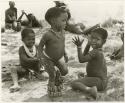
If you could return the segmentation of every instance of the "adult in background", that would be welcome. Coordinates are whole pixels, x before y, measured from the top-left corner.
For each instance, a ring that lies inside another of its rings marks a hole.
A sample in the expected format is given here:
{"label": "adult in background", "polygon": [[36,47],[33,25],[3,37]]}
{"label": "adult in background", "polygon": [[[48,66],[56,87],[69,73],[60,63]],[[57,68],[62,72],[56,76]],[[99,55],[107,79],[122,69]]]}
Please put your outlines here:
{"label": "adult in background", "polygon": [[20,31],[21,30],[21,26],[19,22],[17,22],[17,8],[15,6],[15,2],[11,1],[9,1],[9,4],[10,8],[5,11],[5,28],[7,29],[11,29],[11,28],[16,31]]}
{"label": "adult in background", "polygon": [[[37,19],[32,13],[27,14],[24,10],[22,10],[22,14],[21,15],[18,19],[18,22],[20,22],[22,26],[31,27],[42,27],[42,23],[38,20]],[[21,20],[23,16],[26,16],[27,19],[25,20]]]}

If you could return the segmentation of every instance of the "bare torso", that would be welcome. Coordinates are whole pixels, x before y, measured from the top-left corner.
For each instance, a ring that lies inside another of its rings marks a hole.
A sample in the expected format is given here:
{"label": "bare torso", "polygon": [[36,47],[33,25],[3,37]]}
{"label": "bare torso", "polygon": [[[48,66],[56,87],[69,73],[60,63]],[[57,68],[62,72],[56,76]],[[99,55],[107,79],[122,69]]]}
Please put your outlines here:
{"label": "bare torso", "polygon": [[48,56],[54,60],[56,60],[56,61],[63,57],[65,50],[65,37],[63,32],[59,33],[58,34],[50,30],[49,31],[47,34],[48,34],[47,37],[48,38],[45,44],[45,52]]}

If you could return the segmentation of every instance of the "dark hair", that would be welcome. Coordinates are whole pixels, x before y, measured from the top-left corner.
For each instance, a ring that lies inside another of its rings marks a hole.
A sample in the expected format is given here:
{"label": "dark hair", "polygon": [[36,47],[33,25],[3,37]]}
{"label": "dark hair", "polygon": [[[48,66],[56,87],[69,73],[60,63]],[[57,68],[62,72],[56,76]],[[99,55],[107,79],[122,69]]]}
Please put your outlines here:
{"label": "dark hair", "polygon": [[28,28],[26,28],[22,30],[21,35],[22,39],[23,39],[28,36],[29,32],[30,33],[36,34],[35,33],[32,29]]}
{"label": "dark hair", "polygon": [[107,29],[106,31],[104,28],[97,28],[93,30],[92,31],[92,32],[100,34],[103,40],[106,40],[108,35]]}
{"label": "dark hair", "polygon": [[50,24],[51,24],[50,20],[53,18],[55,18],[59,17],[61,13],[65,13],[67,12],[63,9],[57,7],[53,7],[49,9],[48,9],[45,15],[45,20]]}

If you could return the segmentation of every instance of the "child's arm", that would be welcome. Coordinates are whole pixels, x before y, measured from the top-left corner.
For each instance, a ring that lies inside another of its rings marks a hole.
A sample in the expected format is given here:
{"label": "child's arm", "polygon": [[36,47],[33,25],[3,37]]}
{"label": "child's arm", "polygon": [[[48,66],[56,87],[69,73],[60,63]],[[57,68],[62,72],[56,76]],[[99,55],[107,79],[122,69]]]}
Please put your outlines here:
{"label": "child's arm", "polygon": [[82,51],[81,46],[84,40],[82,40],[80,41],[79,37],[75,37],[75,39],[73,39],[73,43],[77,46],[78,58],[80,63],[89,62],[87,61],[91,60],[91,58],[92,56],[88,54],[88,52],[90,47],[87,43],[87,45],[83,54]]}
{"label": "child's arm", "polygon": [[21,21],[22,18],[25,13],[22,9],[22,14],[21,15],[18,19],[17,21]]}
{"label": "child's arm", "polygon": [[88,42],[86,46],[83,54],[84,56],[88,54],[90,47],[90,39],[88,37]]}
{"label": "child's arm", "polygon": [[43,50],[43,48],[47,41],[49,37],[48,38],[48,33],[47,33],[43,34],[43,35],[38,46],[38,53],[39,59],[41,59]]}
{"label": "child's arm", "polygon": [[64,52],[64,57],[66,64],[68,61],[68,56],[66,52],[66,49]]}
{"label": "child's arm", "polygon": [[82,59],[82,55],[83,55],[81,47],[84,40],[84,38],[81,42],[79,37],[74,37],[76,38],[72,39],[74,44],[77,46],[77,49],[79,61],[83,60]]}

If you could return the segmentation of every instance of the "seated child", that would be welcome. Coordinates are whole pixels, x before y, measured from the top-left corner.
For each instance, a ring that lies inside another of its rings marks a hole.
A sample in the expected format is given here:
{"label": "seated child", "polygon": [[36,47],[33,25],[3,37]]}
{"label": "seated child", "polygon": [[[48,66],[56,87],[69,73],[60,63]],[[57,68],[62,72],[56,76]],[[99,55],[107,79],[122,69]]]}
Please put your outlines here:
{"label": "seated child", "polygon": [[123,43],[123,44],[120,49],[117,50],[113,52],[111,56],[110,57],[111,60],[116,59],[114,60],[122,59],[120,58],[124,57],[124,33],[121,34],[121,39]]}
{"label": "seated child", "polygon": [[[21,33],[22,40],[23,44],[24,45],[19,48],[19,56],[21,68],[15,69],[17,68],[11,68],[11,71],[12,79],[14,83],[14,84],[11,88],[10,86],[10,91],[12,92],[17,91],[21,88],[18,83],[18,78],[24,77],[28,77],[29,76],[29,72],[32,71],[33,71],[37,74],[39,74],[40,70],[40,68],[38,56],[38,52],[37,48],[38,48],[35,44],[35,34],[33,30],[28,28],[25,28]],[[48,76],[44,73],[46,72],[43,72],[43,76]]]}
{"label": "seated child", "polygon": [[[42,37],[39,46],[39,53],[41,61],[41,63],[44,63],[45,69],[48,73],[49,74],[48,89],[48,95],[51,96],[61,96],[61,88],[62,88],[60,76],[65,76],[68,72],[68,71],[67,67],[65,63],[66,62],[68,62],[68,57],[65,51],[65,40],[64,29],[66,25],[68,15],[67,15],[66,11],[60,8],[55,7],[51,7],[53,8],[48,9],[45,15],[45,18],[47,22],[51,25],[51,27],[46,33],[42,34]],[[46,47],[43,49],[44,45]],[[63,58],[64,55],[64,60]],[[57,68],[54,67],[56,66]],[[65,62],[64,61],[65,58]]]}
{"label": "seated child", "polygon": [[[83,92],[90,94],[93,98],[96,98],[97,96],[97,90],[100,91],[104,90],[106,88],[107,84],[107,72],[106,61],[105,61],[102,49],[102,47],[106,41],[107,37],[108,34],[106,30],[102,28],[97,28],[93,30],[92,31],[89,38],[88,37],[88,42],[85,48],[84,53],[82,53],[82,51],[81,46],[84,40],[80,40],[80,38],[79,37],[75,37],[73,40],[73,43],[77,46],[78,56],[79,62],[82,63],[88,62],[86,69],[87,74],[88,75],[83,78],[76,80],[71,83],[71,86],[73,89],[80,90]],[[94,49],[90,51],[89,52],[90,47],[90,46]]]}
{"label": "seated child", "polygon": [[[20,21],[22,26],[33,27],[42,27],[42,23],[41,25],[40,21],[38,21],[34,15],[30,13],[31,14],[26,14],[22,9],[22,14],[21,15],[18,19],[19,23]],[[27,19],[28,20],[21,20],[23,16],[24,15],[25,15]]]}

